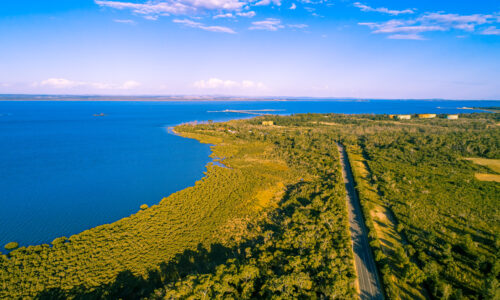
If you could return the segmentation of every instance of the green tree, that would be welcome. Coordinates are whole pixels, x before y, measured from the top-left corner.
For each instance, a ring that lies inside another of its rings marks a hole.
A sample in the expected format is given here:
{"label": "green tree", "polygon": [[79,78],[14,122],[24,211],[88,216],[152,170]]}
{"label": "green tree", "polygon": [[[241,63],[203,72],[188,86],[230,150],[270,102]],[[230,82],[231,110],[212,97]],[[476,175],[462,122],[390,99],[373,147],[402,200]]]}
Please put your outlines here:
{"label": "green tree", "polygon": [[19,244],[16,242],[10,242],[8,243],[3,247],[7,250],[13,250],[19,247]]}

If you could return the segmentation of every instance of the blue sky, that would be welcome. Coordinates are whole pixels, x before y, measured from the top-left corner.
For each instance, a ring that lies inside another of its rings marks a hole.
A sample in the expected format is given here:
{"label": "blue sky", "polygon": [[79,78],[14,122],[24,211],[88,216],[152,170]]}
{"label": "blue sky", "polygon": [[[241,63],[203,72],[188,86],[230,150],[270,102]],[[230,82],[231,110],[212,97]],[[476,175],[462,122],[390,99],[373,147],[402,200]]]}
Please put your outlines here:
{"label": "blue sky", "polygon": [[72,0],[27,0],[3,2],[0,16],[0,93],[98,94],[135,95],[173,95],[309,96],[318,97],[484,99],[500,99],[500,1],[444,1],[416,0],[412,1],[366,0],[151,0],[96,1]]}

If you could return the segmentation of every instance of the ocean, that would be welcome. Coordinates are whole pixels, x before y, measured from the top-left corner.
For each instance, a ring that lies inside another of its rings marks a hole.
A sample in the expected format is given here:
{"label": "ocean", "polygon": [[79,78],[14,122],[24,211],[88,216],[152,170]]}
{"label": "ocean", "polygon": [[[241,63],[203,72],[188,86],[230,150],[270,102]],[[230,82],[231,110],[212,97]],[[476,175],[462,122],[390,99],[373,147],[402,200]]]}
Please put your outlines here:
{"label": "ocean", "polygon": [[15,241],[22,245],[49,243],[56,237],[69,236],[99,225],[113,222],[138,211],[141,204],[155,205],[164,197],[192,185],[203,176],[206,164],[210,161],[210,146],[169,133],[167,127],[187,122],[213,120],[220,121],[251,116],[232,112],[221,112],[227,110],[256,110],[269,109],[278,114],[311,113],[398,113],[402,114],[421,113],[468,113],[476,110],[462,110],[457,108],[476,106],[500,106],[500,101],[479,101],[357,100],[309,100],[305,101],[207,101],[187,102],[123,101],[0,101],[0,249],[8,242]]}

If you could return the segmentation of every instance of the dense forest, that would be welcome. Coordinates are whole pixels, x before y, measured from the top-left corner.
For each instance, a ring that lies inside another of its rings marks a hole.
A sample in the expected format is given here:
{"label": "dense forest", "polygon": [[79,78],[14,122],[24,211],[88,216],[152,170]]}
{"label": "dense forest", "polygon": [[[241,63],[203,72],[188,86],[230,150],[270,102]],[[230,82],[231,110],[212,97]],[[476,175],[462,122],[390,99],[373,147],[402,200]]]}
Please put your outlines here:
{"label": "dense forest", "polygon": [[111,224],[100,226],[68,238],[57,238],[51,244],[17,248],[0,257],[0,298],[79,299],[131,299],[276,298],[351,299],[356,297],[356,278],[347,217],[346,198],[335,141],[346,146],[354,173],[373,252],[378,264],[387,299],[427,298],[446,299],[498,299],[500,263],[500,187],[498,182],[477,180],[475,173],[497,174],[495,170],[476,164],[467,158],[500,159],[500,113],[461,114],[459,120],[429,119],[395,120],[386,115],[305,114],[289,116],[265,116],[222,123],[186,124],[174,128],[180,135],[213,145],[213,157],[225,166],[208,165],[205,177],[193,186],[163,199],[158,205],[142,208],[138,213]]}
{"label": "dense forest", "polygon": [[[395,120],[386,115],[360,115],[356,116],[307,114],[290,117],[267,117],[282,130],[300,128],[304,131],[321,132],[344,143],[347,147],[358,185],[357,189],[363,206],[366,223],[370,231],[371,245],[383,277],[386,295],[390,299],[409,298],[465,299],[499,299],[500,243],[500,187],[497,181],[479,181],[474,175],[478,173],[496,173],[494,169],[473,164],[468,158],[480,157],[498,161],[500,157],[500,114],[462,114],[460,120],[447,120],[442,115],[435,119]],[[381,228],[395,226],[389,243]],[[379,212],[385,212],[387,216],[379,217]]]}

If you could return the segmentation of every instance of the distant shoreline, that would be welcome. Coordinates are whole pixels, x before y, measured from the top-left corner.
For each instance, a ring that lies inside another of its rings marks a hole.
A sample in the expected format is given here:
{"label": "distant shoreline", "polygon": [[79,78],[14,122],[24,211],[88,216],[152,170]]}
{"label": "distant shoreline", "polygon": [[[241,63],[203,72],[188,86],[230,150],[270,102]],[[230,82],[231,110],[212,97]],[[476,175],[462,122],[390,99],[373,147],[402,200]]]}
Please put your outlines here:
{"label": "distant shoreline", "polygon": [[113,96],[91,95],[35,95],[13,94],[0,94],[0,102],[5,101],[13,102],[14,101],[51,102],[209,102],[287,102],[308,101],[315,102],[326,101],[349,102],[387,101],[449,101],[468,102],[472,101],[483,102],[487,101],[500,102],[500,99],[496,100],[478,99],[469,100],[463,99],[393,99],[371,98],[356,98],[344,97],[340,98],[334,97],[330,98],[322,97],[265,97],[211,96]]}
{"label": "distant shoreline", "polygon": [[[31,98],[21,99],[6,99],[0,97],[0,102],[210,102],[275,102],[301,101],[305,101],[300,99],[295,100],[275,99],[157,99],[143,98],[125,99],[127,98],[111,99],[107,98],[103,99],[89,99],[81,98],[59,99],[49,99],[51,98],[43,99],[35,99]],[[352,101],[350,100],[337,100],[340,101]]]}

